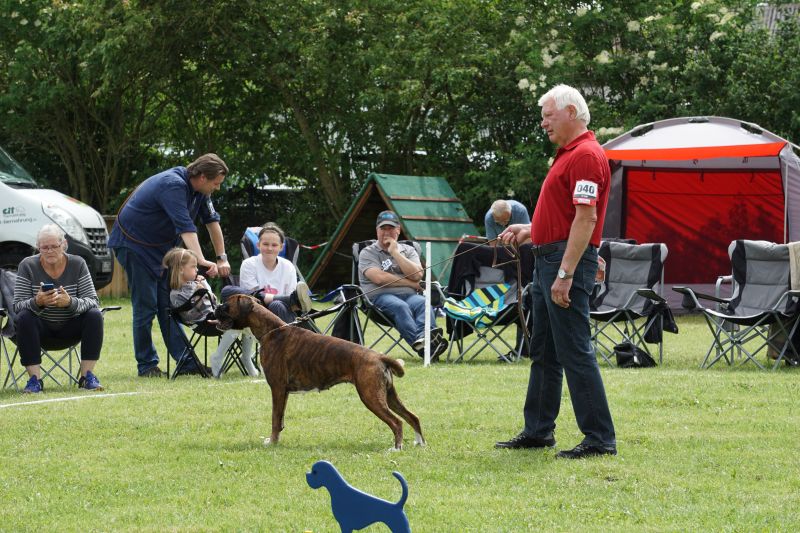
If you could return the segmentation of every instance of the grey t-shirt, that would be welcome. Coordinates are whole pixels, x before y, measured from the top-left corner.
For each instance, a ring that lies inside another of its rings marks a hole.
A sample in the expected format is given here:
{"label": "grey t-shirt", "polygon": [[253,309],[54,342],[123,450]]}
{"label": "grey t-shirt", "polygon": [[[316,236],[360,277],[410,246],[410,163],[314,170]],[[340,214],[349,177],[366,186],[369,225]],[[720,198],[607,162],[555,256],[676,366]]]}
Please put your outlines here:
{"label": "grey t-shirt", "polygon": [[[369,280],[365,273],[367,269],[376,267],[380,269],[397,275],[403,277],[404,275],[396,261],[389,253],[381,248],[377,241],[362,250],[359,255],[358,269],[360,285],[365,292],[369,292],[369,296],[383,293],[402,294],[408,294],[416,292],[413,288],[404,286],[394,285],[390,285],[377,290],[378,285]],[[402,243],[398,243],[400,253],[405,257],[418,265],[421,265],[420,258],[413,246]]]}

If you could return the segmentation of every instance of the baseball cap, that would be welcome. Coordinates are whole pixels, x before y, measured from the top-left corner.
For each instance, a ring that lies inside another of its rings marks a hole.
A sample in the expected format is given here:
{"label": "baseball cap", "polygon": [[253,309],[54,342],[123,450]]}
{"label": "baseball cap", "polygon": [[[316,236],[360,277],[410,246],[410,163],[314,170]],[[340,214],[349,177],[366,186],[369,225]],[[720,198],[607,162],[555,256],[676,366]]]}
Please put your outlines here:
{"label": "baseball cap", "polygon": [[383,225],[391,225],[395,227],[401,227],[400,221],[397,215],[393,211],[387,210],[380,213],[377,218],[376,223],[376,227],[379,227]]}

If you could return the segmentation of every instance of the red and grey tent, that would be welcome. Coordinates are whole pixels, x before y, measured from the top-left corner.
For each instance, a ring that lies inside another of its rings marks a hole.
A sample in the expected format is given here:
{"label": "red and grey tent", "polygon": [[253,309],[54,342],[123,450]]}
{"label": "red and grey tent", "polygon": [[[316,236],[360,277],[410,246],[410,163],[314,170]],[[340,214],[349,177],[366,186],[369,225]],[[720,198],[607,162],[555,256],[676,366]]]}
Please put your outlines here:
{"label": "red and grey tent", "polygon": [[733,239],[759,239],[781,243],[800,240],[800,160],[794,150],[797,146],[753,124],[723,117],[682,117],[641,125],[605,144],[604,148],[612,166],[612,177],[608,208],[603,233],[604,237],[634,238],[639,242],[665,242],[670,250],[665,276],[668,283],[711,283],[718,274],[731,273],[727,247]]}

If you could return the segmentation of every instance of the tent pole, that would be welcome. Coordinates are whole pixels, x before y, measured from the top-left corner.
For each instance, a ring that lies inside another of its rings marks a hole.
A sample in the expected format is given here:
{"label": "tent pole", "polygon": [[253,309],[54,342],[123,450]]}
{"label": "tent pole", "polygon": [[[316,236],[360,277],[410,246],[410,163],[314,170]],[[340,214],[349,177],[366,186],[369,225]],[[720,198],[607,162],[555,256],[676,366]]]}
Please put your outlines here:
{"label": "tent pole", "polygon": [[781,161],[783,167],[782,176],[784,195],[784,237],[783,242],[784,244],[788,242],[788,228],[789,206],[788,183],[788,165],[786,161],[781,158],[778,160]]}

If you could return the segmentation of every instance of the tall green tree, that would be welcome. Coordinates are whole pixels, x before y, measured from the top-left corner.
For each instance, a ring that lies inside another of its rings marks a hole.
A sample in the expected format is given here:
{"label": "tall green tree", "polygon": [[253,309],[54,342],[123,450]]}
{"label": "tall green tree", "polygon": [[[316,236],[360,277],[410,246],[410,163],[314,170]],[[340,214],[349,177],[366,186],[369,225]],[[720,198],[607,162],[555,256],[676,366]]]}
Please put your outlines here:
{"label": "tall green tree", "polygon": [[68,192],[104,210],[150,146],[158,141],[155,132],[166,103],[166,87],[161,74],[166,66],[164,58],[172,58],[169,32],[145,11],[132,8],[131,2],[103,1],[68,2],[41,0],[3,0],[1,8],[5,15],[0,20],[1,46],[10,59],[3,66],[6,82],[0,97],[0,110],[4,117],[2,129],[18,141],[58,155],[67,177]]}

